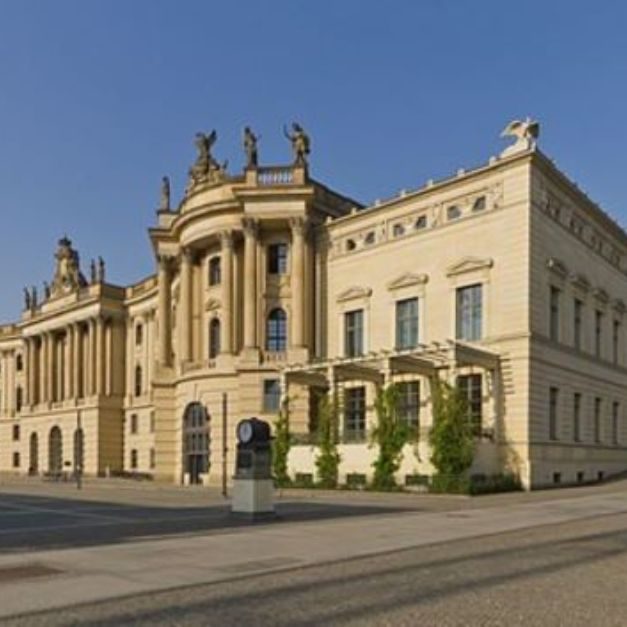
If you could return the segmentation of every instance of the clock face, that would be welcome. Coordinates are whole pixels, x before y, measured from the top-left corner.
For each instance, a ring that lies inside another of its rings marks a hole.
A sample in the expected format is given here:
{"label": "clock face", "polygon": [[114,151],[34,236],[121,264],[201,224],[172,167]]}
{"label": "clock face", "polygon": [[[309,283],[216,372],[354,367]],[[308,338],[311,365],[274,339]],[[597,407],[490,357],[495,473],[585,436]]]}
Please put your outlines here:
{"label": "clock face", "polygon": [[253,427],[249,420],[245,420],[240,422],[237,428],[237,433],[239,441],[244,444],[249,443],[253,436]]}

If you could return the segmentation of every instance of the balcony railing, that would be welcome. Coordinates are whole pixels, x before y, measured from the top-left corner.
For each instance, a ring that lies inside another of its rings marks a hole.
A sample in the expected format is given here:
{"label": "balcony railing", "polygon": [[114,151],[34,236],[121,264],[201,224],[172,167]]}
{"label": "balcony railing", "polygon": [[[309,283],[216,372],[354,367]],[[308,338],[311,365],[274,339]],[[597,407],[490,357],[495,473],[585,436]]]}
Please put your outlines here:
{"label": "balcony railing", "polygon": [[257,179],[258,185],[263,186],[286,185],[294,184],[294,178],[293,169],[290,167],[268,167],[266,168],[259,168],[257,174]]}
{"label": "balcony railing", "polygon": [[285,362],[287,359],[287,353],[284,351],[269,351],[267,350],[262,352],[262,359],[264,363],[274,363]]}

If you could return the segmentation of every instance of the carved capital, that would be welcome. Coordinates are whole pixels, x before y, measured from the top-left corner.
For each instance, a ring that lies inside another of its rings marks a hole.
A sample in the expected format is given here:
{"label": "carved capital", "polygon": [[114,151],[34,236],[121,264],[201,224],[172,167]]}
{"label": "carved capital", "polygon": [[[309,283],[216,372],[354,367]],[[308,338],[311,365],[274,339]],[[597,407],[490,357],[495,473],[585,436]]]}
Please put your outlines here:
{"label": "carved capital", "polygon": [[308,222],[305,218],[301,217],[294,217],[290,218],[289,222],[293,235],[302,237],[306,234],[308,227]]}
{"label": "carved capital", "polygon": [[191,265],[195,262],[195,258],[196,256],[194,250],[187,246],[186,247],[182,247],[181,252],[181,262],[186,264]]}
{"label": "carved capital", "polygon": [[162,270],[168,271],[170,270],[174,260],[173,255],[161,253],[157,255],[157,260],[159,265]]}
{"label": "carved capital", "polygon": [[242,218],[242,228],[244,233],[246,237],[257,237],[259,230],[259,221],[255,219],[251,218]]}

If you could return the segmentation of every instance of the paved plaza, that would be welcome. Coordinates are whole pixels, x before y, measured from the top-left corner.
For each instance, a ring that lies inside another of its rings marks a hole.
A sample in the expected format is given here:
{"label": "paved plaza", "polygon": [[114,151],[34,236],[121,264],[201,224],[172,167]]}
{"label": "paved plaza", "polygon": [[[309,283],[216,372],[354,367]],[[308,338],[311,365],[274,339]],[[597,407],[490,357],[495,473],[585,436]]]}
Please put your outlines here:
{"label": "paved plaza", "polygon": [[[278,521],[254,526],[231,518],[225,501],[218,491],[113,482],[90,482],[79,492],[71,485],[2,480],[0,490],[0,619],[8,624],[31,625],[106,624],[310,625],[325,624],[585,624],[624,624],[625,610],[619,588],[627,585],[627,483],[619,482],[586,488],[474,498],[401,494],[286,492],[277,499]],[[539,602],[523,604],[519,592],[523,588]],[[601,613],[593,614],[593,595],[597,598]]]}

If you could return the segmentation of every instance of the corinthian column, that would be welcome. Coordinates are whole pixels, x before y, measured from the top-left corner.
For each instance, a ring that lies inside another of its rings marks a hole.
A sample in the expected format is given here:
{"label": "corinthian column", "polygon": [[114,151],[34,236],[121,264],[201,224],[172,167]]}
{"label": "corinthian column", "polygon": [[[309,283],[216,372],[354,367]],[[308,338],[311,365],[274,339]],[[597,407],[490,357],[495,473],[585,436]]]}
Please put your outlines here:
{"label": "corinthian column", "polygon": [[294,218],[290,220],[290,224],[292,231],[292,251],[291,277],[292,309],[291,342],[292,348],[302,348],[304,344],[304,323],[305,305],[304,301],[305,293],[305,275],[304,271],[305,251],[304,236],[305,238],[305,221],[301,218]]}
{"label": "corinthian column", "polygon": [[232,353],[233,349],[232,340],[232,330],[233,308],[232,304],[233,286],[233,239],[231,231],[225,231],[221,233],[222,259],[222,287],[223,295],[222,299],[223,303],[221,352],[226,353]]}
{"label": "corinthian column", "polygon": [[170,272],[171,258],[167,256],[161,255],[158,258],[159,267],[158,276],[158,332],[158,358],[161,365],[170,365],[171,355],[171,338],[170,321],[171,299],[171,279]]}
{"label": "corinthian column", "polygon": [[244,348],[254,348],[257,346],[256,331],[256,302],[257,298],[256,287],[257,270],[256,266],[257,254],[258,223],[252,219],[244,219],[242,222],[245,238],[244,265]]}
{"label": "corinthian column", "polygon": [[191,359],[191,281],[193,254],[189,248],[183,248],[181,258],[180,285],[180,302],[178,319],[179,335],[179,362],[189,362]]}
{"label": "corinthian column", "polygon": [[96,321],[96,348],[95,352],[96,360],[96,382],[95,393],[100,396],[104,394],[104,383],[106,368],[106,355],[104,337],[104,320],[100,315]]}

